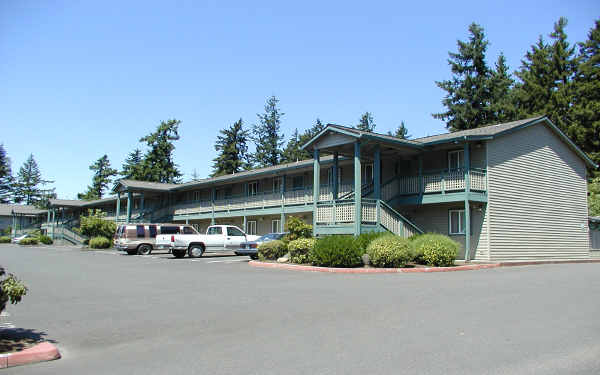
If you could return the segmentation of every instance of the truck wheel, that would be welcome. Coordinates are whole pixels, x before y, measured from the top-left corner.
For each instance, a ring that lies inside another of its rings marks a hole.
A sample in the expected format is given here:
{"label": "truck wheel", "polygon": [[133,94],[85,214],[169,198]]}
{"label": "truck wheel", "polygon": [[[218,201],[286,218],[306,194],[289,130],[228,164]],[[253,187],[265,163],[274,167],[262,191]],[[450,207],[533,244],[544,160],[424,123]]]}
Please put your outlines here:
{"label": "truck wheel", "polygon": [[127,250],[127,254],[130,255],[136,255],[137,253],[137,249],[133,250]]}
{"label": "truck wheel", "polygon": [[175,258],[182,258],[184,257],[186,253],[185,250],[172,250],[172,253]]}
{"label": "truck wheel", "polygon": [[188,250],[188,256],[191,258],[197,258],[202,256],[205,250],[203,245],[191,245]]}
{"label": "truck wheel", "polygon": [[258,259],[258,255],[250,255],[249,257],[251,258],[249,259],[256,260]]}
{"label": "truck wheel", "polygon": [[139,245],[137,253],[140,255],[150,255],[152,250],[152,248],[151,246],[146,244]]}

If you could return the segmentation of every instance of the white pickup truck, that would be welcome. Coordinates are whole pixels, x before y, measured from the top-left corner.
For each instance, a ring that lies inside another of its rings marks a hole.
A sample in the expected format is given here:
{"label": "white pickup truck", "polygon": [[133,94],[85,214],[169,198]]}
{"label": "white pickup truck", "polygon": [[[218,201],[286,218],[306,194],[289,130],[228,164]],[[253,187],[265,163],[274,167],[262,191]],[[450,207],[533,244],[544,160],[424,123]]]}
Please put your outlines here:
{"label": "white pickup truck", "polygon": [[201,257],[205,251],[211,252],[224,251],[237,251],[242,243],[256,240],[260,236],[246,235],[239,227],[228,225],[214,225],[208,227],[205,235],[199,234],[184,234],[158,235],[156,238],[156,245],[169,247],[174,257],[179,258],[184,257],[187,253],[189,257],[194,258]]}

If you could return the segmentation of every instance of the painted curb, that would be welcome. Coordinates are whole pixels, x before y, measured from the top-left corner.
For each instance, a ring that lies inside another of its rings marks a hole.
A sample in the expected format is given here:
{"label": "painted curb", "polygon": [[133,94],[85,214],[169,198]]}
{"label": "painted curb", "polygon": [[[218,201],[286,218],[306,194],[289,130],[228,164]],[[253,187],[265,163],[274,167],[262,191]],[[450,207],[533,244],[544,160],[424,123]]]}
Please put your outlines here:
{"label": "painted curb", "polygon": [[10,367],[34,363],[55,360],[61,358],[58,348],[49,342],[43,342],[30,348],[17,352],[0,355],[0,369]]}
{"label": "painted curb", "polygon": [[358,274],[391,273],[423,273],[444,272],[463,271],[483,269],[500,267],[501,265],[497,263],[491,264],[477,264],[448,267],[434,267],[412,268],[340,268],[299,265],[264,262],[253,260],[249,262],[249,266],[264,268],[272,268],[299,271],[320,272],[335,273]]}

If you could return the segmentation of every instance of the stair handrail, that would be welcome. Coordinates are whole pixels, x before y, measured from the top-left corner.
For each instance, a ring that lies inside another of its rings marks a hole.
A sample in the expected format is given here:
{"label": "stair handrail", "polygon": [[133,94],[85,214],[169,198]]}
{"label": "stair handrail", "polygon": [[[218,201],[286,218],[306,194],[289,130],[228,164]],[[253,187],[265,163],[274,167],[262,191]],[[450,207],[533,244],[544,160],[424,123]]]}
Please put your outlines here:
{"label": "stair handrail", "polygon": [[420,234],[424,234],[424,231],[422,230],[412,222],[402,215],[395,210],[383,200],[380,200],[380,206],[390,211],[395,215],[397,216],[411,227],[412,229]]}

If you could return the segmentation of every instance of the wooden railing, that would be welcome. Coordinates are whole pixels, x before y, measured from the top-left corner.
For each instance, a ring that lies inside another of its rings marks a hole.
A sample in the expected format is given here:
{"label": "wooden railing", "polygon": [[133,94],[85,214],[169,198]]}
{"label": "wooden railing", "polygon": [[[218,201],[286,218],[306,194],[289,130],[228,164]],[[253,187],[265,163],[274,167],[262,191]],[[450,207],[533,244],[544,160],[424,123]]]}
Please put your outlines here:
{"label": "wooden railing", "polygon": [[[382,185],[382,199],[387,201],[398,195],[408,195],[452,192],[463,191],[466,189],[464,168],[455,170],[431,172],[424,173],[420,176],[400,176],[393,178]],[[487,186],[486,171],[482,169],[469,169],[470,191],[487,191]]]}

